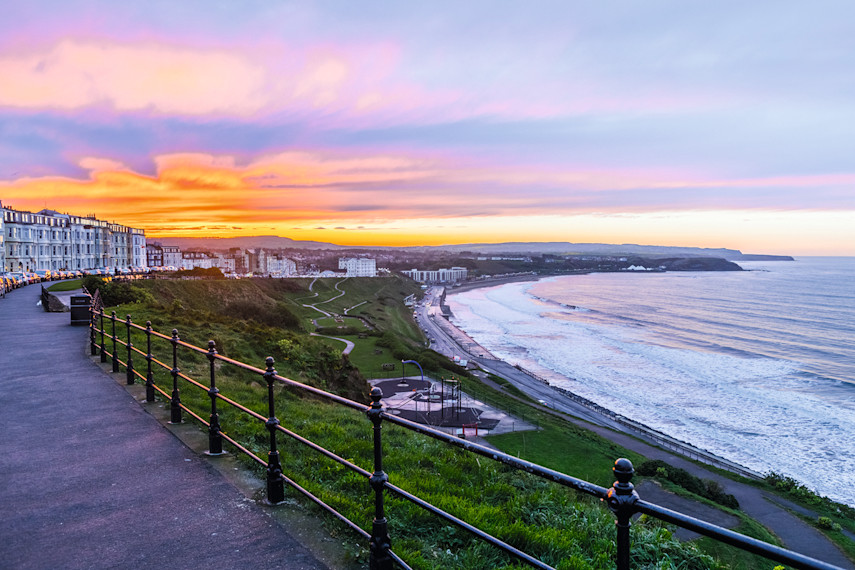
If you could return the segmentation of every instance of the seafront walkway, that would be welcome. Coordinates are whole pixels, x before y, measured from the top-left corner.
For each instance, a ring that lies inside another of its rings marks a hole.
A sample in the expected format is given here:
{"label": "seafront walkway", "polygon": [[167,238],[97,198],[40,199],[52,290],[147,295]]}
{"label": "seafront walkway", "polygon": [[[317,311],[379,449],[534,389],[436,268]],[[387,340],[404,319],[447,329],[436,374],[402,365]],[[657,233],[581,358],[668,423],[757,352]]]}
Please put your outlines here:
{"label": "seafront walkway", "polygon": [[47,313],[38,305],[40,288],[31,286],[9,292],[0,302],[0,431],[3,443],[0,458],[0,535],[4,543],[2,567],[12,569],[75,568],[267,568],[318,569],[336,567],[322,561],[295,536],[305,529],[288,528],[269,514],[278,508],[262,507],[212,465],[227,458],[207,458],[178,439],[88,355],[88,328],[70,326],[70,313]]}

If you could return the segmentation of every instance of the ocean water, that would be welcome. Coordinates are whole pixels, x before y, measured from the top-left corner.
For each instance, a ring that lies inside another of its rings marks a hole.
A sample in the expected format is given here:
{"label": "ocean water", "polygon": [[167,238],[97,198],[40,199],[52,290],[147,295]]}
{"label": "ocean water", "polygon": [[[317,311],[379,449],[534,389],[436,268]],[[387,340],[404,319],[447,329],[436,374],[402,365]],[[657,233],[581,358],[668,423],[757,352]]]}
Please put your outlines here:
{"label": "ocean water", "polygon": [[855,467],[855,258],[801,258],[793,262],[741,262],[744,272],[609,273],[555,277],[535,282],[510,284],[448,295],[454,323],[498,357],[534,371],[560,386],[653,428],[764,474],[771,471],[791,476],[812,489],[835,500],[855,506],[855,489],[852,484]]}

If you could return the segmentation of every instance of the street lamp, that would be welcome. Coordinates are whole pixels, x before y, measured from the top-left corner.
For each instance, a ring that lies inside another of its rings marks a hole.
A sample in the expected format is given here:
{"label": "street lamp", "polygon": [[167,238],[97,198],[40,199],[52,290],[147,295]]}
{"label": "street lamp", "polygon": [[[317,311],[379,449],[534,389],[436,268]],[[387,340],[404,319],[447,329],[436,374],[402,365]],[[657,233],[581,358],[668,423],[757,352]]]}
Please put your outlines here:
{"label": "street lamp", "polygon": [[[404,364],[410,363],[416,365],[420,369],[422,382],[424,380],[424,375],[423,370],[421,366],[417,361],[411,360],[402,360],[402,379],[404,376]],[[430,404],[430,389],[428,392],[428,417],[431,411]]]}

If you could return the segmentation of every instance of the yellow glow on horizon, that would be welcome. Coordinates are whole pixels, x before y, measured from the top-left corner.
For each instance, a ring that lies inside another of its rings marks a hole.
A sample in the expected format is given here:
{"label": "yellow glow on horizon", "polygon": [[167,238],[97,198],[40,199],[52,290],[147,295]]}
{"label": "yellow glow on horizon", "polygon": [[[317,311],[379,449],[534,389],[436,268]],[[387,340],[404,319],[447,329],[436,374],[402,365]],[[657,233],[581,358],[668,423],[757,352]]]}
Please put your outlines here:
{"label": "yellow glow on horizon", "polygon": [[[354,246],[405,246],[513,242],[625,243],[738,249],[748,253],[803,255],[855,255],[855,211],[772,211],[756,209],[607,212],[591,213],[587,204],[566,203],[558,209],[547,198],[502,189],[504,171],[491,181],[484,169],[389,153],[361,156],[290,152],[260,158],[244,167],[238,167],[232,158],[200,154],[175,154],[156,157],[156,176],[138,174],[111,160],[92,157],[80,158],[79,165],[90,170],[89,180],[51,177],[0,183],[0,198],[5,206],[28,211],[47,208],[76,215],[89,215],[145,230],[149,238],[271,235]],[[455,184],[477,175],[481,193],[469,194]],[[478,216],[459,215],[466,211],[482,211]]]}

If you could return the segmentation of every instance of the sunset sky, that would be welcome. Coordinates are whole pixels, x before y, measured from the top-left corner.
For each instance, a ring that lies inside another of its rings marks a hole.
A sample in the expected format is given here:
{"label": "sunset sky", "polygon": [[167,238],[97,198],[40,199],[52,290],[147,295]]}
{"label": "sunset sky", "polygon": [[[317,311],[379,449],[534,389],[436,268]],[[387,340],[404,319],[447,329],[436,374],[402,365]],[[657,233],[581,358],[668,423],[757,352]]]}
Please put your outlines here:
{"label": "sunset sky", "polygon": [[732,2],[444,1],[418,2],[337,1],[205,1],[87,2],[5,2],[0,20],[0,199],[5,207],[33,211],[48,208],[144,228],[148,237],[270,235],[351,245],[404,245],[515,241],[571,241],[737,248],[745,252],[803,255],[855,255],[855,9],[852,2],[762,0]]}

